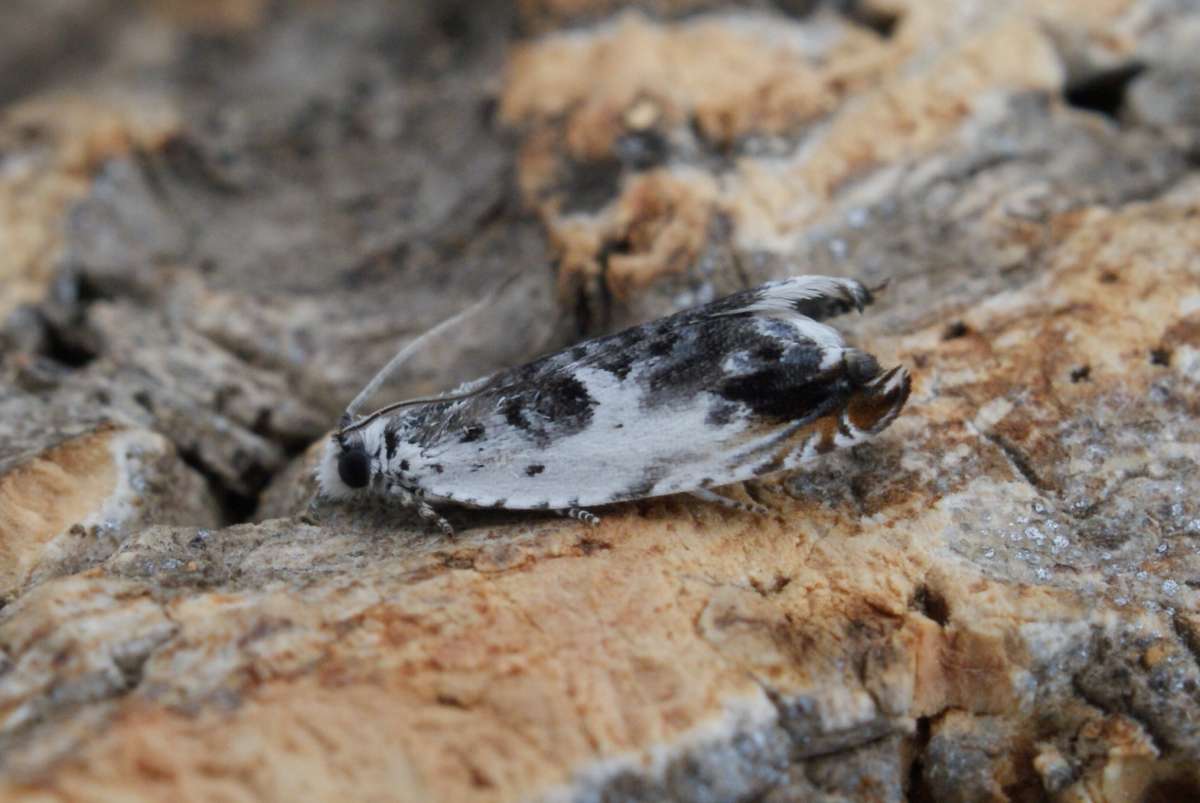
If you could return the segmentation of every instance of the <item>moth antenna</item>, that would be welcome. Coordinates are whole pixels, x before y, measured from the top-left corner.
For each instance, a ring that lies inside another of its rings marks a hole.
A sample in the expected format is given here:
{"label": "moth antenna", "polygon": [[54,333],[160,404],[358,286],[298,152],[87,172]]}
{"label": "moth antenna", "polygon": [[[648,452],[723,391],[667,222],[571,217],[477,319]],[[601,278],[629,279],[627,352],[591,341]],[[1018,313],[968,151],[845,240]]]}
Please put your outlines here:
{"label": "moth antenna", "polygon": [[515,275],[502,282],[497,288],[475,303],[439,323],[410,342],[395,355],[374,377],[347,406],[342,416],[340,429],[344,432],[363,404],[415,354],[433,339],[472,316],[494,301],[497,296],[515,280]]}
{"label": "moth antenna", "polygon": [[344,415],[339,427],[338,436],[343,436],[348,433],[364,427],[381,416],[394,410],[404,407],[435,403],[457,401],[469,399],[493,388],[489,385],[466,393],[453,395],[421,397],[399,401],[382,407],[356,422]]}

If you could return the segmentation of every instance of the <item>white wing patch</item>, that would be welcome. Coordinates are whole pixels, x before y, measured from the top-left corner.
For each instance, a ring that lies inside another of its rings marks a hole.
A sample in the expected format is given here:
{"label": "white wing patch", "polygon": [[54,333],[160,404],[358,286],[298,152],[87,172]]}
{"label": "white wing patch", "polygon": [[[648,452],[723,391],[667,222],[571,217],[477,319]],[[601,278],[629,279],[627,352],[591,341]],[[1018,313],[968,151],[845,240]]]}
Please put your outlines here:
{"label": "white wing patch", "polygon": [[802,276],[765,283],[759,287],[759,291],[766,297],[777,300],[785,300],[791,304],[828,297],[840,297],[855,305],[861,305],[861,285],[857,281],[825,276]]}
{"label": "white wing patch", "polygon": [[441,473],[428,473],[423,484],[429,497],[473,505],[519,508],[560,508],[602,504],[616,500],[660,495],[685,487],[698,487],[703,479],[714,479],[721,485],[752,477],[752,466],[744,466],[746,477],[734,476],[729,467],[734,447],[746,445],[739,437],[748,424],[741,420],[716,429],[704,420],[711,406],[708,394],[670,407],[639,408],[640,389],[633,375],[621,381],[609,372],[584,367],[574,373],[597,403],[590,427],[539,449],[504,426],[498,414],[491,422],[498,434],[485,445],[452,443],[427,451],[424,459],[444,466]]}

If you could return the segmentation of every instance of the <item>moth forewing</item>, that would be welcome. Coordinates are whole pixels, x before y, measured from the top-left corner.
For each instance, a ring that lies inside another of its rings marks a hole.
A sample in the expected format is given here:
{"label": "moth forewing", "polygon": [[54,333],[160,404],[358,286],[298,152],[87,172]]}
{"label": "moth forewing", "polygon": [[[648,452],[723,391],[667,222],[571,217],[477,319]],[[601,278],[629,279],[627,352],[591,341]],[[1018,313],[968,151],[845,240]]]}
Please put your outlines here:
{"label": "moth forewing", "polygon": [[883,430],[901,410],[911,390],[908,374],[901,366],[882,372],[873,356],[846,346],[839,332],[818,321],[871,303],[871,292],[854,280],[809,276],[777,281],[609,336],[597,338],[462,387],[444,396],[392,408],[349,424],[333,437],[318,472],[323,494],[341,497],[357,489],[390,494],[441,524],[426,500],[511,509],[570,509],[683,492],[707,489],[798,467],[833,448],[855,444]]}

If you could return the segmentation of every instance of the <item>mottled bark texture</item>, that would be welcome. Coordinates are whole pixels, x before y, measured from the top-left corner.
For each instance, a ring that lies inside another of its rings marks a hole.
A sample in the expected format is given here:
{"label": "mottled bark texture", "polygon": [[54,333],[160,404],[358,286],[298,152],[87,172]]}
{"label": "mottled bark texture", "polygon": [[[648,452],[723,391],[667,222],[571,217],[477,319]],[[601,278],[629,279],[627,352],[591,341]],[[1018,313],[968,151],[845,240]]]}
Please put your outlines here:
{"label": "mottled bark texture", "polygon": [[[1200,10],[1184,0],[817,0],[794,2],[519,0],[514,3],[21,0],[0,8],[0,797],[13,800],[1130,801],[1200,798],[1200,114]],[[447,540],[407,514],[375,506],[310,511],[313,458],[344,404],[400,344],[514,276],[488,313],[429,350],[391,390],[427,393],[564,343],[776,277],[808,271],[889,283],[877,307],[842,324],[855,343],[915,375],[908,410],[882,437],[794,476],[733,490],[772,508],[765,521],[678,497],[603,509],[600,528],[553,516],[445,511],[461,533]]]}

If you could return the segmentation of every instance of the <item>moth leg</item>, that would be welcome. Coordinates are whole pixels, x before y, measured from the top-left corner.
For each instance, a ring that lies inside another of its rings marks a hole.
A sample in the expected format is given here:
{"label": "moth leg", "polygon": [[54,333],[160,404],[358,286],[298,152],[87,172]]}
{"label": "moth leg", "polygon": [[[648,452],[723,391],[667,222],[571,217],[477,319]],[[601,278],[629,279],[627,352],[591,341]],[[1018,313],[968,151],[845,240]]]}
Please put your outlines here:
{"label": "moth leg", "polygon": [[729,509],[761,516],[770,516],[770,510],[763,505],[754,502],[748,503],[738,501],[716,493],[708,489],[700,488],[689,493],[696,498]]}
{"label": "moth leg", "polygon": [[320,524],[323,516],[323,510],[322,510],[319,496],[313,496],[310,500],[305,511],[300,517],[300,521],[305,524],[315,526]]}
{"label": "moth leg", "polygon": [[449,537],[453,537],[455,532],[452,526],[445,518],[441,516],[427,503],[423,501],[418,501],[415,507],[422,519],[437,526],[443,534]]}
{"label": "moth leg", "polygon": [[423,520],[436,526],[447,536],[451,537],[455,535],[454,529],[446,519],[441,516],[426,502],[410,491],[400,486],[392,486],[388,491],[394,496],[405,506],[413,508]]}
{"label": "moth leg", "polygon": [[581,521],[594,527],[599,525],[601,520],[598,516],[582,508],[570,508],[557,511],[560,515]]}

